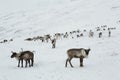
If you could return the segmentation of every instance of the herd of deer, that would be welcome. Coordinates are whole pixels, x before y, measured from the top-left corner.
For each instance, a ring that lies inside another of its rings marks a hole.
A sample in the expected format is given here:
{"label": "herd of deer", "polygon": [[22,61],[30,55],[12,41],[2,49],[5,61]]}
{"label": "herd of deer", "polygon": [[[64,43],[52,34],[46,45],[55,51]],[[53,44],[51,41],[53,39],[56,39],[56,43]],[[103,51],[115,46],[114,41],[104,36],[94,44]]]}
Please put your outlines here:
{"label": "herd of deer", "polygon": [[73,38],[78,37],[76,38],[80,37],[85,36],[86,32],[87,33],[89,37],[94,37],[95,34],[97,34],[99,38],[101,38],[103,34],[103,32],[106,32],[104,31],[108,32],[108,37],[111,37],[111,31],[117,29],[114,27],[109,27],[106,25],[102,25],[104,26],[96,27],[95,26],[95,31],[91,30],[87,31],[86,29],[82,31],[81,32],[78,28],[78,30],[74,30],[69,32],[61,33],[56,33],[53,35],[48,34],[43,36],[35,36],[37,37],[33,36],[35,37],[24,39],[27,41],[36,41],[41,40],[43,42],[48,42],[49,40],[52,41],[52,38],[58,40],[58,39],[67,38]]}
{"label": "herd of deer", "polygon": [[[76,30],[78,31],[74,31],[63,33],[57,33],[53,35],[54,39],[51,39],[51,35],[49,34],[45,35],[44,37],[40,36],[35,37],[31,38],[24,39],[28,41],[32,41],[41,40],[43,42],[48,42],[50,40],[53,45],[52,44],[52,48],[55,48],[55,44],[57,39],[59,39],[63,37],[64,38],[68,38],[68,36],[72,36],[73,39],[75,37],[71,35],[76,34],[77,39],[79,37],[81,37],[85,35],[83,34],[85,32],[87,31],[85,30],[83,30],[83,33],[80,31],[81,30]],[[67,67],[67,63],[69,62],[70,66],[73,67],[72,63],[71,62],[72,58],[79,58],[80,60],[80,66],[83,67],[83,59],[87,57],[89,55],[89,51],[92,49],[77,48],[72,48],[74,49],[68,49],[67,52],[68,58],[67,58],[65,63],[65,67]],[[26,68],[28,63],[30,68],[32,65],[33,67],[34,61],[34,53],[31,51],[22,51],[18,53],[12,51],[12,53],[11,58],[15,58],[14,57],[18,59],[18,67],[20,67],[20,63],[21,63],[21,67],[23,67],[23,59],[25,62],[25,66]],[[107,30],[108,32],[108,37],[111,37],[111,30],[115,30],[117,28],[107,28],[107,25],[104,25],[100,27],[96,27],[96,31],[99,31],[98,37],[101,38],[102,36],[102,29],[103,31]],[[89,37],[93,37],[94,35],[94,33],[91,29],[89,32]]]}
{"label": "herd of deer", "polygon": [[2,40],[4,41],[0,41],[0,43],[4,43],[13,41],[13,39],[8,40],[6,39]]}

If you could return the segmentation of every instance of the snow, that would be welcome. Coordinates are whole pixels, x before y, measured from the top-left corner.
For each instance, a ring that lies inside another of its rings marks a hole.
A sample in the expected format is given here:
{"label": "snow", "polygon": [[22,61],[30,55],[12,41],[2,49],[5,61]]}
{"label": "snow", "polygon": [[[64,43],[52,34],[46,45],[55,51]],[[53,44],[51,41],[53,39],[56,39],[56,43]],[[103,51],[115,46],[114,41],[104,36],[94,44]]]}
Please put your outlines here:
{"label": "snow", "polygon": [[[119,20],[120,16],[120,1],[118,0],[10,0],[0,0],[0,41],[4,40],[5,39],[11,39],[12,37],[13,41],[12,42],[0,43],[0,80],[79,80],[77,79],[84,80],[120,80],[120,75],[119,77],[120,71],[119,72],[120,64],[120,36],[119,38],[120,32],[120,24]],[[56,46],[55,50],[51,48],[52,46],[50,42],[46,43],[47,42],[43,43],[40,41],[25,41],[23,40],[27,38],[41,35],[42,36],[46,34],[63,33],[68,32],[74,30],[80,29],[82,32],[85,28],[87,31],[84,37],[76,38],[73,39],[69,37],[68,39],[61,39],[57,40]],[[35,51],[35,62],[33,67],[22,68],[18,68],[17,65],[17,60],[13,59],[10,58],[11,54],[11,50],[17,52],[21,51],[21,47],[24,50],[28,50]],[[90,48],[91,50],[89,55],[87,59],[84,59],[84,67],[79,67],[79,59],[73,59],[72,62],[74,68],[71,68],[69,64],[67,68],[65,67],[65,63],[67,56],[66,51],[71,48]],[[98,38],[98,32],[94,28],[102,25],[106,25],[109,27],[116,27],[116,30],[112,30],[112,34],[111,37],[108,37],[108,32],[106,31],[103,32],[103,36],[102,38]],[[92,29],[95,33],[95,35],[93,38],[89,38],[88,35],[88,31]]]}

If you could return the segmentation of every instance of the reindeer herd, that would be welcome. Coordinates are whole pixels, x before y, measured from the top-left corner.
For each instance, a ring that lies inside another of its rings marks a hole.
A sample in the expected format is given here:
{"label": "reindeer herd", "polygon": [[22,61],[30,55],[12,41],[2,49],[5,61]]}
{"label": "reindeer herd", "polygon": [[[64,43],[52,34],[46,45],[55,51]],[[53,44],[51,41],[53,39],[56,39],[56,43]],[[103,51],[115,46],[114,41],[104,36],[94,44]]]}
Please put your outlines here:
{"label": "reindeer herd", "polygon": [[[88,36],[89,38],[94,37],[95,33],[96,34],[97,31],[98,35],[98,38],[101,38],[103,34],[103,31],[107,31],[108,33],[108,35],[106,36],[111,37],[111,31],[117,29],[115,28],[108,28],[107,25],[104,25],[100,27],[96,27],[95,29],[96,32],[93,31],[94,30],[89,30],[89,32],[86,30],[81,31],[79,30],[72,31],[63,33],[56,33],[53,35],[48,34],[43,36],[39,36],[31,38],[24,39],[27,41],[38,41],[40,40],[41,42],[45,42],[49,43],[47,42],[51,41],[52,47],[53,48],[57,47],[56,46],[56,40],[67,38],[65,39],[70,38],[72,39],[76,37],[77,38],[83,37],[85,35],[83,34],[88,32]],[[91,49],[77,48],[71,48],[73,49],[68,49],[67,52],[68,59],[67,57],[65,64],[65,67],[67,67],[67,63],[69,62],[70,66],[73,67],[72,63],[71,62],[72,59],[75,58],[79,58],[80,60],[80,67],[83,67],[83,59],[87,57],[88,57],[89,53]],[[17,53],[18,52],[13,52],[12,50],[11,54],[12,52],[11,58],[16,58],[18,61],[18,67],[20,67],[20,63],[22,68],[23,66],[23,61],[25,61],[25,66],[26,68],[29,64],[29,67],[32,67],[34,64],[34,52],[32,51],[24,51],[22,50],[21,52]]]}
{"label": "reindeer herd", "polygon": [[99,38],[100,38],[104,35],[106,34],[103,34],[103,32],[107,32],[108,33],[107,36],[110,37],[111,37],[111,31],[116,29],[116,27],[109,27],[106,25],[102,25],[104,26],[96,27],[95,26],[95,30],[89,30],[87,31],[86,29],[82,30],[79,30],[79,29],[68,32],[62,33],[56,33],[52,35],[48,34],[47,34],[43,36],[35,36],[31,38],[27,38],[24,40],[29,41],[39,41],[40,40],[42,42],[47,42],[51,41],[52,43],[52,39],[56,39],[56,40],[60,39],[69,38],[73,38],[71,39],[76,38],[77,38],[85,36],[85,34],[88,34],[88,37],[94,37],[95,33],[98,37]]}
{"label": "reindeer herd", "polygon": [[[111,37],[112,33],[113,32],[111,31],[116,29],[116,27],[108,27],[107,25],[103,25],[99,27],[95,27],[95,29],[94,30],[90,29],[92,30],[85,30],[87,29],[81,30],[79,30],[79,29],[68,32],[62,33],[54,33],[53,35],[49,34],[48,34],[41,36],[35,36],[30,38],[30,37],[25,39],[25,41],[40,41],[44,43],[44,42],[48,42],[46,43],[50,42],[52,44],[52,48],[55,48],[56,46],[56,44],[57,40],[62,39],[60,40],[71,38],[71,39],[84,37],[85,35],[85,37],[88,36],[90,38],[94,37],[101,38],[105,36],[110,37]],[[107,34],[105,34],[106,31]]]}

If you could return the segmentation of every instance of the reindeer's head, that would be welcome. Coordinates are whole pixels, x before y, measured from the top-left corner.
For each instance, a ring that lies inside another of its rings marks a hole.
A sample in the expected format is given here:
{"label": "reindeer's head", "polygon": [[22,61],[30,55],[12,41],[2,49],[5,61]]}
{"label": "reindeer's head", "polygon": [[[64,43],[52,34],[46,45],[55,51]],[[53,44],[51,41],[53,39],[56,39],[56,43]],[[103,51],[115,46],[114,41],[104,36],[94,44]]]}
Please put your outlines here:
{"label": "reindeer's head", "polygon": [[85,50],[86,52],[87,57],[89,55],[89,51],[92,50],[90,48]]}
{"label": "reindeer's head", "polygon": [[12,51],[10,52],[12,53],[11,58],[12,58],[16,57],[17,53]]}

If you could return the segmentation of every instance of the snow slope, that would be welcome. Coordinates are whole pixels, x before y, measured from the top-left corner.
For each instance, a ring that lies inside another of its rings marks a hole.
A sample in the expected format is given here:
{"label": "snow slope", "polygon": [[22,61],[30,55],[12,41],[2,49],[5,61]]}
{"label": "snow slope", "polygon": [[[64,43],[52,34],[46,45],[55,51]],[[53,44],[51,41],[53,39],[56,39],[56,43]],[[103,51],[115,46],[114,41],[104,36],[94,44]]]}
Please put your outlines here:
{"label": "snow slope", "polygon": [[[120,14],[119,16],[120,10],[120,1],[118,0],[30,0],[20,0],[22,1],[14,0],[11,1],[7,0],[3,0],[5,1],[0,0],[0,40],[13,38],[14,40],[13,42],[0,44],[0,80],[79,80],[77,79],[84,80],[120,80],[120,75],[119,77],[120,71],[119,72],[120,64],[120,36],[119,38],[120,32],[120,27],[119,29],[120,24],[119,22]],[[51,44],[49,43],[43,43],[39,41],[33,42],[27,42],[23,40],[28,37],[42,35],[50,33],[52,34],[58,32],[63,32],[80,29],[81,30],[85,29],[89,30],[102,25],[108,25],[108,27],[117,27],[115,28],[117,29],[112,31],[112,36],[108,38],[106,32],[104,37],[100,38],[98,38],[96,34],[96,36],[92,38],[88,38],[87,36],[81,38],[77,38],[71,39],[72,38],[58,40],[57,43],[57,48],[53,49],[51,49]],[[73,66],[74,64],[74,68],[71,68],[70,66],[66,68],[64,67],[66,58],[67,58],[66,51],[70,48],[91,48],[91,52],[90,53],[89,58],[84,60],[84,66],[83,68],[79,67],[79,60],[77,59],[73,59],[72,62]],[[25,49],[23,50],[28,50],[35,51],[35,62],[34,67],[28,68],[18,68],[17,65],[17,60],[13,59],[10,58],[11,54],[11,51],[15,51],[17,52],[21,51],[21,48]]]}
{"label": "snow slope", "polygon": [[[119,19],[119,8],[120,10],[119,4],[120,4],[119,0],[97,0],[71,0],[63,0],[65,1],[57,0],[38,0],[40,1],[34,0],[29,1],[27,0],[21,0],[20,2],[16,0],[14,0],[10,4],[8,0],[6,1],[7,2],[1,1],[5,3],[0,3],[1,4],[7,3],[6,4],[6,6],[10,7],[8,8],[7,9],[1,6],[4,10],[1,9],[0,22],[0,28],[1,30],[0,35],[2,35],[1,39],[2,38],[11,37],[11,34],[13,38],[16,37],[18,37],[26,34],[26,35],[30,36],[49,33],[56,32],[61,32],[70,31],[74,29],[78,29],[92,26],[104,25],[106,24],[110,26],[116,26],[115,24]],[[24,4],[26,6],[21,6]],[[5,33],[7,32],[8,34],[6,35]],[[13,6],[10,5],[13,4]],[[21,9],[18,8],[20,7]],[[32,33],[31,31],[32,29]],[[14,2],[16,3],[13,3]],[[43,30],[44,29],[46,30]]]}

